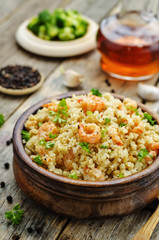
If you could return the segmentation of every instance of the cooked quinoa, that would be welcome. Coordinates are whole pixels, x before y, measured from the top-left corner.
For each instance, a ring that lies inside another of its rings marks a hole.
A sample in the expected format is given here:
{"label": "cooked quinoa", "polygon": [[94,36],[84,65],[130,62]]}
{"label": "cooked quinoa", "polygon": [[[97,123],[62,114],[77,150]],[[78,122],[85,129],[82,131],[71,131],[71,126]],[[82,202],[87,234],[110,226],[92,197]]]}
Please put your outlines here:
{"label": "cooked quinoa", "polygon": [[31,115],[25,123],[25,128],[28,132],[28,138],[23,139],[24,146],[26,152],[34,162],[54,173],[75,179],[96,181],[100,181],[119,178],[134,174],[144,169],[154,161],[158,153],[159,145],[159,127],[153,119],[151,115],[143,112],[137,105],[135,101],[128,98],[122,101],[114,97],[109,93],[105,93],[100,96],[95,96],[90,93],[83,95],[78,96],[74,95],[70,98],[61,101],[53,100],[49,103],[44,105],[42,109],[39,109],[35,115]]}

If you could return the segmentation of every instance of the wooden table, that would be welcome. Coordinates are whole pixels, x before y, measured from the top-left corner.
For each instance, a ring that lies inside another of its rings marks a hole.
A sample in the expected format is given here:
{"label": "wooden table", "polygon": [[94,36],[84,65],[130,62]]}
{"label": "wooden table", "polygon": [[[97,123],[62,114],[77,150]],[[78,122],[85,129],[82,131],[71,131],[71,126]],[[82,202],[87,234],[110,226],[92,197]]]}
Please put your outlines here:
{"label": "wooden table", "polygon": [[[5,118],[5,123],[0,130],[0,182],[4,181],[6,184],[5,188],[0,188],[0,240],[18,239],[25,240],[37,239],[50,240],[56,239],[63,240],[89,240],[93,239],[104,240],[131,240],[134,235],[149,218],[153,212],[153,208],[149,207],[127,216],[90,220],[78,220],[56,214],[40,206],[35,202],[29,199],[24,194],[19,188],[13,176],[12,163],[12,144],[6,146],[6,141],[11,139],[14,125],[20,115],[31,105],[46,97],[51,96],[69,91],[62,83],[62,77],[60,73],[60,67],[62,66],[66,69],[73,69],[84,75],[84,81],[80,89],[89,90],[93,87],[110,92],[114,89],[116,93],[131,97],[138,101],[142,101],[136,94],[137,83],[126,82],[109,79],[110,84],[106,84],[107,75],[101,71],[99,64],[99,54],[96,50],[84,55],[70,58],[52,58],[40,57],[25,51],[16,44],[14,36],[17,28],[21,22],[42,10],[48,8],[53,10],[58,7],[76,9],[98,22],[105,16],[118,8],[121,5],[115,0],[53,0],[16,0],[12,1],[6,0],[0,0],[0,67],[10,64],[21,64],[33,66],[43,72],[45,78],[45,82],[42,88],[32,95],[20,97],[13,97],[0,94],[0,113],[4,114]],[[4,212],[9,210],[18,202],[24,211],[24,216],[22,222],[17,226],[9,225],[4,216]],[[146,105],[159,112],[159,102],[152,103],[146,101]],[[150,240],[159,240],[159,229],[157,226]],[[9,204],[5,198],[10,194],[13,198],[13,203]],[[157,77],[146,82],[150,84],[157,85]],[[8,170],[3,167],[6,162],[10,163],[10,167]],[[30,226],[35,230],[30,235],[27,230]],[[133,0],[133,4],[137,4],[141,1]]]}

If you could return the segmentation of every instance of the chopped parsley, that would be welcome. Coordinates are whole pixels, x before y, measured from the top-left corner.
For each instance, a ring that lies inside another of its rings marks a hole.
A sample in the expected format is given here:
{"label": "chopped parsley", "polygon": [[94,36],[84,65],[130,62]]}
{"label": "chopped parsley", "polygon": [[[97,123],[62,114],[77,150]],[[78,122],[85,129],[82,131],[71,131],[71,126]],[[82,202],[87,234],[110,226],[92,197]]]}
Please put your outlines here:
{"label": "chopped parsley", "polygon": [[49,138],[53,138],[53,139],[57,137],[57,134],[55,134],[49,133]]}
{"label": "chopped parsley", "polygon": [[77,179],[77,174],[74,172],[70,174],[69,173],[68,177],[73,179]]}
{"label": "chopped parsley", "polygon": [[3,114],[0,114],[0,128],[4,123],[4,118]]}
{"label": "chopped parsley", "polygon": [[67,121],[63,119],[60,117],[60,114],[64,115],[68,115],[67,110],[68,112],[68,109],[67,104],[65,99],[62,99],[58,105],[58,109],[57,112],[51,111],[49,111],[49,115],[52,116],[56,115],[54,119],[53,118],[53,122],[61,124],[62,123]]}
{"label": "chopped parsley", "polygon": [[83,149],[89,153],[91,153],[90,149],[89,148],[89,143],[83,142],[79,143],[79,144]]}
{"label": "chopped parsley", "polygon": [[126,123],[120,122],[119,125],[121,127],[126,126]]}
{"label": "chopped parsley", "polygon": [[111,119],[107,118],[103,119],[105,120],[105,124],[107,124],[111,122]]}
{"label": "chopped parsley", "polygon": [[102,95],[99,91],[98,89],[94,89],[92,88],[90,92],[94,95],[101,97],[102,97]]}
{"label": "chopped parsley", "polygon": [[13,225],[18,224],[19,224],[22,218],[24,211],[20,209],[20,205],[18,204],[16,204],[11,211],[9,211],[5,212],[5,217],[11,221]]}
{"label": "chopped parsley", "polygon": [[99,146],[103,149],[107,149],[108,146],[104,145]]}
{"label": "chopped parsley", "polygon": [[152,159],[152,157],[147,150],[148,149],[140,149],[139,153],[138,154],[138,161],[142,162],[142,161],[146,156],[150,156]]}
{"label": "chopped parsley", "polygon": [[119,178],[123,178],[124,176],[121,172],[119,175]]}
{"label": "chopped parsley", "polygon": [[156,123],[156,122],[157,121],[152,119],[152,115],[151,115],[146,112],[144,112],[144,118],[142,119],[147,119],[147,120],[150,124],[152,126]]}
{"label": "chopped parsley", "polygon": [[53,122],[57,123],[57,121],[60,125],[62,122],[66,122],[67,121],[59,117],[59,115],[57,114],[53,121]]}
{"label": "chopped parsley", "polygon": [[87,115],[92,115],[94,113],[91,111],[87,111]]}
{"label": "chopped parsley", "polygon": [[104,137],[106,132],[107,134],[108,130],[106,129],[105,129],[101,131],[101,136],[103,140]]}
{"label": "chopped parsley", "polygon": [[45,139],[43,139],[39,141],[40,146],[41,145],[45,145],[46,150],[47,149],[51,149],[50,148],[54,147],[55,143],[54,141],[47,141],[46,143]]}
{"label": "chopped parsley", "polygon": [[134,111],[137,117],[139,114],[137,110],[137,108],[133,108],[132,106],[129,107],[127,106],[125,107],[131,111]]}
{"label": "chopped parsley", "polygon": [[30,133],[28,131],[22,130],[21,132],[22,136],[22,140],[23,139],[27,142],[30,138]]}
{"label": "chopped parsley", "polygon": [[41,122],[39,122],[38,124],[39,128],[43,123]]}
{"label": "chopped parsley", "polygon": [[44,165],[43,161],[41,159],[40,155],[37,155],[37,156],[33,158],[33,161],[39,165]]}

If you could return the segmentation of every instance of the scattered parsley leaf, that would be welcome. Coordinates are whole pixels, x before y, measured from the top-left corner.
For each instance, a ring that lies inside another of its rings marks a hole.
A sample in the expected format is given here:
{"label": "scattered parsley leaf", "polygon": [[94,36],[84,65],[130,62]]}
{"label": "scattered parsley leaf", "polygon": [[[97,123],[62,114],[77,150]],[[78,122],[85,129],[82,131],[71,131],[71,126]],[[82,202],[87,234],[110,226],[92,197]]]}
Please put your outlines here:
{"label": "scattered parsley leaf", "polygon": [[39,154],[38,156],[37,154],[37,156],[33,158],[33,161],[39,165],[44,165],[44,164],[41,159]]}
{"label": "scattered parsley leaf", "polygon": [[104,145],[99,146],[103,149],[107,149],[108,146]]}
{"label": "scattered parsley leaf", "polygon": [[54,117],[53,122],[57,123],[57,121],[60,125],[62,122],[66,122],[67,121],[59,117],[58,113],[55,118]]}
{"label": "scattered parsley leaf", "polygon": [[102,95],[99,91],[98,89],[94,89],[92,88],[90,92],[94,95],[101,97],[102,97]]}
{"label": "scattered parsley leaf", "polygon": [[111,122],[111,119],[107,118],[103,119],[105,120],[105,124],[107,124]]}
{"label": "scattered parsley leaf", "polygon": [[52,116],[56,115],[57,113],[53,111],[49,111],[49,115]]}
{"label": "scattered parsley leaf", "polygon": [[5,212],[5,217],[11,221],[13,225],[18,224],[19,224],[22,218],[24,211],[20,209],[20,205],[18,204],[16,204],[11,211]]}
{"label": "scattered parsley leaf", "polygon": [[73,179],[77,179],[77,174],[75,172],[70,174],[69,173],[68,177]]}
{"label": "scattered parsley leaf", "polygon": [[92,115],[94,113],[91,111],[87,111],[87,115]]}
{"label": "scattered parsley leaf", "polygon": [[49,133],[49,138],[53,138],[53,139],[57,137],[57,134],[55,134]]}
{"label": "scattered parsley leaf", "polygon": [[53,146],[54,148],[55,143],[52,141],[47,141],[45,144],[45,148],[48,149],[52,148]]}
{"label": "scattered parsley leaf", "polygon": [[46,143],[45,139],[43,139],[39,141],[40,146],[41,145],[45,145],[46,150],[47,149],[51,149],[50,148],[54,147],[55,143],[52,141],[47,141]]}
{"label": "scattered parsley leaf", "polygon": [[83,149],[89,153],[91,153],[91,152],[89,148],[89,144],[85,142],[82,142],[78,144],[83,148]]}
{"label": "scattered parsley leaf", "polygon": [[129,107],[127,106],[125,107],[131,111],[134,111],[137,117],[139,114],[137,110],[137,108],[133,108],[132,106]]}
{"label": "scattered parsley leaf", "polygon": [[38,124],[39,128],[43,123],[41,122],[39,122]]}
{"label": "scattered parsley leaf", "polygon": [[62,122],[66,122],[67,121],[63,119],[59,116],[61,115],[59,114],[68,115],[67,113],[68,109],[67,104],[65,99],[62,99],[58,105],[58,109],[57,112],[51,111],[49,111],[49,115],[52,116],[56,115],[54,119],[53,118],[53,122],[61,124]]}
{"label": "scattered parsley leaf", "polygon": [[106,129],[105,129],[101,131],[101,136],[103,140],[104,137],[106,132],[107,134],[108,130]]}
{"label": "scattered parsley leaf", "polygon": [[123,178],[124,176],[121,172],[119,175],[119,178]]}
{"label": "scattered parsley leaf", "polygon": [[65,99],[62,99],[58,105],[58,113],[62,113],[62,114],[66,115],[66,113],[68,110],[67,103]]}
{"label": "scattered parsley leaf", "polygon": [[157,121],[152,119],[152,115],[151,115],[146,112],[144,112],[144,118],[142,119],[147,119],[147,120],[150,124],[152,126],[156,123],[156,122]]}
{"label": "scattered parsley leaf", "polygon": [[22,140],[23,138],[26,142],[27,141],[30,139],[30,133],[28,131],[22,130],[21,132],[22,136]]}
{"label": "scattered parsley leaf", "polygon": [[150,156],[152,159],[152,157],[147,150],[148,149],[140,149],[139,153],[138,154],[138,161],[142,162],[142,161],[146,156]]}
{"label": "scattered parsley leaf", "polygon": [[3,114],[0,114],[0,128],[4,123],[4,118]]}
{"label": "scattered parsley leaf", "polygon": [[41,145],[45,145],[45,139],[43,139],[39,141],[40,146]]}
{"label": "scattered parsley leaf", "polygon": [[126,123],[120,122],[119,125],[121,127],[126,126]]}

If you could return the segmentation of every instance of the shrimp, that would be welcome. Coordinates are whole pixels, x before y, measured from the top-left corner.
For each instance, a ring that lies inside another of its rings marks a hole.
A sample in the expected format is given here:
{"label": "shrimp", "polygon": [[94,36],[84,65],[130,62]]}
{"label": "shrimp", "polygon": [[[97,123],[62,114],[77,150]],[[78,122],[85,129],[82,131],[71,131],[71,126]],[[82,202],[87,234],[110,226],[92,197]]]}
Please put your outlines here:
{"label": "shrimp", "polygon": [[118,134],[117,129],[112,127],[112,128],[109,129],[108,134],[112,139],[114,143],[120,146],[124,145],[123,144],[122,140],[121,139]]}
{"label": "shrimp", "polygon": [[92,174],[96,179],[101,181],[104,180],[104,175],[101,170],[100,170],[96,168],[94,168],[94,170],[93,168],[91,172]]}
{"label": "shrimp", "polygon": [[137,126],[133,128],[132,132],[137,134],[140,135],[144,132],[144,126],[142,122],[140,122]]}
{"label": "shrimp", "polygon": [[72,170],[73,168],[72,164],[74,159],[74,156],[72,148],[66,155],[64,155],[63,159],[63,163],[65,167],[69,170]]}
{"label": "shrimp", "polygon": [[99,142],[101,138],[101,134],[100,127],[93,123],[89,123],[84,125],[80,123],[79,124],[79,135],[80,139],[84,141],[84,142],[93,143],[97,143]]}
{"label": "shrimp", "polygon": [[104,175],[101,170],[100,170],[97,168],[90,169],[89,167],[85,166],[83,170],[84,172],[84,176],[87,177],[85,176],[90,175],[94,177],[98,180],[102,180],[100,181],[104,180]]}
{"label": "shrimp", "polygon": [[51,111],[57,112],[58,110],[58,106],[59,102],[58,100],[55,104],[55,102],[51,102],[43,105],[42,107],[46,107],[47,108]]}
{"label": "shrimp", "polygon": [[123,102],[126,106],[130,108],[135,109],[137,108],[137,104],[136,101],[129,98],[125,98]]}
{"label": "shrimp", "polygon": [[148,154],[145,158],[145,160],[147,164],[151,163],[153,158],[156,157],[157,154],[156,151],[151,151],[150,150],[149,155]]}
{"label": "shrimp", "polygon": [[49,138],[49,134],[56,134],[57,132],[57,128],[54,123],[50,123],[46,122],[45,123],[41,125],[38,131],[38,135],[40,139],[46,139],[44,140],[49,141],[53,139],[50,137]]}
{"label": "shrimp", "polygon": [[150,150],[151,152],[151,150],[156,152],[157,154],[159,150],[159,142],[154,142],[152,143],[147,147],[149,152]]}
{"label": "shrimp", "polygon": [[91,95],[82,99],[78,99],[80,100],[78,101],[81,105],[82,108],[85,113],[88,111],[94,112],[97,111],[102,111],[105,105],[104,102],[101,97],[95,96],[96,95]]}

